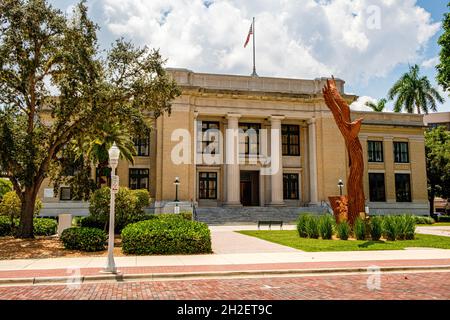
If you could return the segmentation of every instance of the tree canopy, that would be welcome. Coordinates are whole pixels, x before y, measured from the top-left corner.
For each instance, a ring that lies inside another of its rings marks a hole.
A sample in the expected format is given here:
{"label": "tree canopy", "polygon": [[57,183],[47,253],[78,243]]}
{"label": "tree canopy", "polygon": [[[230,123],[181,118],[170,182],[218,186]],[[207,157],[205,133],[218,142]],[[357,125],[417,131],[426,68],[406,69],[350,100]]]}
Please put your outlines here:
{"label": "tree canopy", "polygon": [[445,102],[443,98],[437,90],[433,88],[429,80],[426,76],[420,76],[420,69],[417,64],[410,67],[408,72],[402,75],[402,76],[393,86],[389,91],[388,96],[389,100],[395,100],[394,105],[394,111],[397,112],[404,110],[409,113],[413,113],[415,112],[428,114],[429,110],[437,111],[437,102],[441,103]]}
{"label": "tree canopy", "polygon": [[433,211],[433,206],[434,198],[437,196],[445,198],[450,198],[450,132],[446,130],[444,126],[437,126],[439,127],[426,131],[425,136],[426,161],[429,195],[431,207],[430,210]]}
{"label": "tree canopy", "polygon": [[149,126],[148,117],[155,118],[171,110],[170,101],[180,93],[175,83],[165,72],[163,59],[158,51],[147,48],[136,48],[133,44],[122,39],[117,40],[104,55],[98,47],[96,34],[99,29],[88,17],[85,1],[79,3],[69,17],[43,0],[1,0],[0,5],[0,171],[10,179],[22,205],[19,235],[25,237],[33,237],[32,220],[37,193],[44,179],[49,176],[51,170],[60,171],[63,153],[83,141],[96,138],[105,123],[120,125],[123,129],[139,131]]}
{"label": "tree canopy", "polygon": [[[438,82],[446,91],[450,90],[450,13],[446,13],[444,16],[443,23],[442,27],[444,31],[440,37],[437,43],[441,46],[440,55],[440,63],[436,67],[438,72],[437,77]],[[450,8],[450,1],[447,6]]]}

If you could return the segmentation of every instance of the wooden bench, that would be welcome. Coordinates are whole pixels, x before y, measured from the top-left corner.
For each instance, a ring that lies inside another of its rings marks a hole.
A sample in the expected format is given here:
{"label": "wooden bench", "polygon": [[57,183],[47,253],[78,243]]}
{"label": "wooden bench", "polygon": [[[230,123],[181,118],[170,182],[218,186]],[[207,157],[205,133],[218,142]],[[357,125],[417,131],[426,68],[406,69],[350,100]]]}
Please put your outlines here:
{"label": "wooden bench", "polygon": [[269,221],[264,220],[262,221],[258,221],[258,231],[262,225],[268,225],[270,230],[272,225],[278,225],[280,226],[280,230],[282,230],[283,225],[283,221],[267,220]]}

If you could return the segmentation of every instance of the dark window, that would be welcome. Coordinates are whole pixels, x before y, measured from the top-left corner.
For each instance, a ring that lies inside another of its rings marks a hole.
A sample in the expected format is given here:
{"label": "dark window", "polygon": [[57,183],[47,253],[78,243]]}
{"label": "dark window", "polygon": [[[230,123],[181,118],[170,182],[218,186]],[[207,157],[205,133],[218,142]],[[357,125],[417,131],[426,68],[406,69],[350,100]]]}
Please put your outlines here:
{"label": "dark window", "polygon": [[133,140],[134,144],[137,154],[137,156],[149,156],[149,144],[150,146],[149,136],[147,135],[148,136],[143,136],[135,137]]}
{"label": "dark window", "polygon": [[134,190],[139,189],[147,189],[148,191],[149,185],[149,169],[129,169],[129,185],[130,189]]}
{"label": "dark window", "polygon": [[107,185],[105,186],[110,186],[111,184],[111,168],[109,167],[103,167],[101,168],[96,168],[96,182],[97,186],[101,187]]}
{"label": "dark window", "polygon": [[298,200],[299,198],[299,175],[290,173],[288,174],[283,174],[283,189],[284,199],[291,200]]}
{"label": "dark window", "polygon": [[285,156],[300,156],[300,130],[298,125],[282,125],[282,154]]}
{"label": "dark window", "polygon": [[220,125],[219,122],[207,121],[201,121],[201,130],[198,130],[197,152],[204,154],[204,153],[209,154],[215,154],[218,152],[219,144],[218,146],[219,140]]}
{"label": "dark window", "polygon": [[411,202],[411,189],[410,178],[410,174],[395,174],[396,201],[399,202]]}
{"label": "dark window", "polygon": [[369,173],[369,185],[370,201],[373,202],[385,202],[386,200],[385,189],[385,177],[384,173]]}
{"label": "dark window", "polygon": [[217,199],[217,173],[213,172],[200,172],[199,175],[199,199]]}
{"label": "dark window", "polygon": [[243,131],[239,135],[239,153],[242,155],[259,155],[259,131],[262,125],[254,123],[239,123],[239,129]]}
{"label": "dark window", "polygon": [[394,142],[394,159],[395,163],[408,163],[409,161],[409,155],[408,146],[408,142]]}
{"label": "dark window", "polygon": [[72,200],[71,189],[70,187],[61,187],[60,190],[60,200]]}
{"label": "dark window", "polygon": [[383,142],[381,141],[368,141],[368,161],[371,162],[383,162]]}

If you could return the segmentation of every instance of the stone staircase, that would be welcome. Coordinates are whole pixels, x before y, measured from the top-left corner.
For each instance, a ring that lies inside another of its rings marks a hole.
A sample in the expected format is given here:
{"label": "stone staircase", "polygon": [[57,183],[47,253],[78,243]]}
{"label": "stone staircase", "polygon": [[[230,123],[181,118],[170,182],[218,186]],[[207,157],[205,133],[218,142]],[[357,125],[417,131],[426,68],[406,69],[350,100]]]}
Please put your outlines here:
{"label": "stone staircase", "polygon": [[242,224],[255,223],[261,220],[280,220],[285,223],[294,222],[296,221],[300,213],[325,214],[327,213],[327,208],[320,206],[316,206],[314,207],[249,207],[227,208],[222,207],[200,208],[196,208],[197,220],[212,225],[235,224]]}

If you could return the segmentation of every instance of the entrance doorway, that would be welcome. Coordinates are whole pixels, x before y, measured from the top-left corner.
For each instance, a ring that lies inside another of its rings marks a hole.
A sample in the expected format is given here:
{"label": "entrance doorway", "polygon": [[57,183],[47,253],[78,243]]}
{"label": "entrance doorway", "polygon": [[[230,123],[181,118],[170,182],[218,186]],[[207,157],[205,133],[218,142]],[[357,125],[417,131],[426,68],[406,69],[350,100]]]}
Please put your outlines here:
{"label": "entrance doorway", "polygon": [[259,199],[259,171],[240,171],[240,201],[243,206],[260,206]]}

